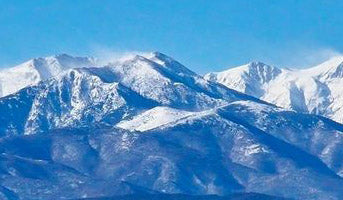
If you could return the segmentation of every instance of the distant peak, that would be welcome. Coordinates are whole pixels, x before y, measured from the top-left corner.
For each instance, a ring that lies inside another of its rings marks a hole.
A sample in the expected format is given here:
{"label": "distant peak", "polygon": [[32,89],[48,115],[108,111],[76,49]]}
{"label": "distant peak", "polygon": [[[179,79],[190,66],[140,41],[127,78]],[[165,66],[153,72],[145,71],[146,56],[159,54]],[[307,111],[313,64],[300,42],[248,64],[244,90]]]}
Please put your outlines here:
{"label": "distant peak", "polygon": [[[268,82],[275,78],[277,76],[282,72],[282,70],[276,67],[271,66],[259,61],[253,61],[244,65],[227,69],[227,70],[221,72],[209,73],[205,75],[205,79],[213,81],[220,81],[225,82],[228,80],[241,79],[238,77],[241,77],[256,80],[259,84]],[[240,91],[244,91],[246,89],[242,88],[241,87]]]}
{"label": "distant peak", "polygon": [[95,59],[90,57],[76,57],[66,54],[59,54],[57,55],[44,57],[40,57],[34,58],[19,65],[12,68],[10,69],[15,71],[17,70],[21,70],[38,73],[41,79],[44,80],[53,76],[55,76],[65,70],[73,68],[96,67],[97,63]]}

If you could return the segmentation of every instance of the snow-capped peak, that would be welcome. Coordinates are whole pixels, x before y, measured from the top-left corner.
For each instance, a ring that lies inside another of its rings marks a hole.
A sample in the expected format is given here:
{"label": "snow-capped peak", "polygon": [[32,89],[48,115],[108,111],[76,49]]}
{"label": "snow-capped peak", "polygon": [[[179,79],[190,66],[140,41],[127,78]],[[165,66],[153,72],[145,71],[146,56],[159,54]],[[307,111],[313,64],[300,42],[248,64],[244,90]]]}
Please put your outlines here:
{"label": "snow-capped peak", "polygon": [[79,68],[97,66],[96,59],[89,57],[75,57],[65,54],[61,54],[55,56],[43,57],[35,58],[17,66],[0,71],[0,97],[8,95],[18,91],[23,88],[28,86],[37,84],[39,81],[48,79],[49,78],[55,76],[68,69],[75,68]]}
{"label": "snow-capped peak", "polygon": [[33,67],[37,70],[40,75],[42,80],[52,77],[57,75],[63,71],[68,69],[77,68],[89,67],[96,66],[96,63],[94,58],[88,57],[75,57],[65,54],[61,54],[59,55],[42,58],[36,58],[30,61]]}
{"label": "snow-capped peak", "polygon": [[255,61],[245,65],[245,76],[252,78],[261,83],[265,83],[268,82],[274,78],[281,73],[281,70],[279,68],[275,67],[265,64],[262,62],[257,62]]}
{"label": "snow-capped peak", "polygon": [[229,69],[222,72],[212,73],[207,74],[205,78],[212,81],[218,82],[230,88],[243,92],[284,108],[290,109],[302,112],[306,112],[323,115],[339,122],[343,122],[343,86],[343,56],[336,56],[323,63],[311,68],[298,70],[294,69],[290,70],[286,69],[281,69],[257,62],[253,62],[245,65]]}
{"label": "snow-capped peak", "polygon": [[260,81],[265,82],[270,81],[271,78],[277,76],[280,72],[281,74],[281,69],[278,68],[273,66],[268,65],[262,62],[257,61],[253,61],[246,64],[228,69],[221,72],[213,72],[209,73],[204,76],[207,79],[214,81],[220,77],[218,76],[230,75],[234,74],[239,75],[251,76],[256,79]]}
{"label": "snow-capped peak", "polygon": [[205,79],[215,82],[218,82],[228,87],[250,95],[254,96],[258,98],[262,96],[263,92],[259,88],[273,79],[278,76],[282,72],[279,68],[267,65],[261,62],[255,62],[251,62],[247,64],[233,68],[220,72],[209,73],[204,76]]}

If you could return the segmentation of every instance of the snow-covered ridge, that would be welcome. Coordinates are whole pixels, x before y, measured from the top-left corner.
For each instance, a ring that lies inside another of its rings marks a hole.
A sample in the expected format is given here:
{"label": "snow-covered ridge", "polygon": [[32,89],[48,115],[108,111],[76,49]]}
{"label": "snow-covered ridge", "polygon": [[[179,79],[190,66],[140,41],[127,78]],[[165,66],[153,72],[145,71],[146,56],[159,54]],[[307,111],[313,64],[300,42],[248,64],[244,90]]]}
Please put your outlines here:
{"label": "snow-covered ridge", "polygon": [[116,57],[108,61],[103,61],[97,58],[89,57],[76,57],[65,54],[62,54],[54,56],[35,58],[16,66],[4,69],[0,71],[0,97],[6,96],[14,93],[25,87],[37,85],[41,81],[58,75],[66,70],[76,68],[103,67],[108,65],[115,66],[120,66],[139,59],[148,61],[165,67],[165,70],[183,77],[186,79],[190,77],[199,76],[173,59],[159,52],[149,52],[151,53],[131,54],[124,55],[121,57]]}
{"label": "snow-covered ridge", "polygon": [[[88,126],[88,124],[103,123],[111,126],[115,123],[157,106],[162,106],[182,110],[186,112],[196,112],[223,105],[236,100],[249,100],[264,103],[257,99],[227,88],[222,85],[208,81],[188,69],[181,64],[169,57],[160,53],[154,53],[150,59],[138,55],[121,62],[114,62],[102,67],[94,67],[82,66],[70,69],[59,64],[59,68],[53,71],[55,75],[49,74],[50,78],[44,79],[38,83],[34,83],[16,93],[0,98],[0,109],[9,111],[1,116],[0,132],[5,135],[18,134],[32,134],[40,132],[45,132],[51,129],[79,126]],[[23,95],[26,100],[12,103],[11,99],[16,99]],[[35,66],[24,65],[24,69]],[[165,117],[173,113],[165,112]],[[44,66],[46,68],[50,70],[51,66]]]}
{"label": "snow-covered ridge", "polygon": [[14,67],[0,71],[0,97],[6,96],[12,94],[25,87],[35,85],[40,81],[45,80],[51,77],[55,76],[64,71],[68,69],[77,68],[97,66],[95,59],[88,57],[76,57],[70,56],[66,54],[60,54],[62,55],[53,56],[42,58],[36,58]]}
{"label": "snow-covered ridge", "polygon": [[[308,69],[298,70],[282,69],[259,62],[253,62],[245,65],[220,72],[215,72],[207,74],[203,78],[185,67],[173,59],[159,52],[153,52],[140,55],[130,54],[103,66],[98,63],[101,63],[97,59],[89,57],[75,57],[64,54],[42,58],[33,59],[15,67],[0,71],[0,98],[14,93],[25,87],[37,85],[40,81],[55,77],[59,74],[69,69],[77,68],[102,67],[112,67],[116,72],[118,80],[124,84],[131,84],[131,77],[136,77],[142,75],[142,79],[134,79],[132,87],[137,87],[136,90],[142,90],[139,83],[144,82],[147,87],[146,93],[153,84],[155,89],[149,93],[150,96],[166,86],[171,93],[173,87],[181,88],[185,85],[192,86],[192,89],[205,93],[210,96],[219,99],[227,92],[218,86],[214,86],[206,80],[220,83],[228,87],[285,108],[297,111],[316,114],[325,116],[339,122],[343,122],[343,90],[341,85],[343,84],[343,56],[337,56],[317,66]],[[168,96],[168,101],[172,101],[178,99],[177,94],[172,94]],[[160,96],[153,97],[162,101],[167,101],[164,97]],[[125,68],[124,66],[131,65],[138,67]],[[174,79],[173,85],[166,79]],[[181,95],[180,99],[186,99]]]}
{"label": "snow-covered ridge", "polygon": [[281,69],[261,63],[254,62],[246,65],[229,69],[222,72],[211,73],[204,75],[205,79],[217,82],[236,90],[253,96],[284,108],[307,113],[311,113],[325,116],[339,122],[343,123],[343,56],[337,56],[319,65],[306,69],[297,70],[295,69]]}

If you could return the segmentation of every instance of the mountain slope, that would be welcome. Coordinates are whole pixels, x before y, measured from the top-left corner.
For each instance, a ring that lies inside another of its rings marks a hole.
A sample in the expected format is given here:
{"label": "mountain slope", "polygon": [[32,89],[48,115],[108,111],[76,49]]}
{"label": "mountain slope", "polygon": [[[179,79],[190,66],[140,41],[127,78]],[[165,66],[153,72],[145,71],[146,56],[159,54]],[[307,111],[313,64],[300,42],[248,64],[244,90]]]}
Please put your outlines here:
{"label": "mountain slope", "polygon": [[[228,88],[220,84],[206,80],[171,58],[160,53],[154,53],[147,57],[136,56],[121,62],[114,62],[102,67],[87,67],[68,69],[40,82],[0,99],[0,196],[9,199],[27,199],[94,198],[131,195],[150,195],[173,194],[196,195],[219,195],[228,196],[238,193],[256,193],[287,198],[302,199],[341,199],[343,195],[343,167],[342,163],[343,126],[326,118],[314,115],[299,113],[280,108],[255,98]],[[263,67],[257,63],[255,71],[260,72],[255,77],[261,84],[270,81],[280,75],[278,69]],[[273,76],[267,74],[276,72]]]}
{"label": "mountain slope", "polygon": [[[188,116],[143,132],[128,131],[109,128],[81,128],[56,129],[40,134],[5,138],[0,143],[2,173],[0,185],[22,198],[51,199],[64,197],[73,198],[97,197],[132,194],[161,193],[173,194],[178,193],[196,195],[204,195],[208,194],[225,195],[238,192],[255,192],[296,199],[340,199],[343,195],[342,185],[343,179],[338,176],[342,168],[341,163],[342,153],[341,148],[343,135],[337,124],[311,115],[303,115],[266,106],[255,109],[256,105],[250,101],[237,102],[197,115]],[[267,115],[269,111],[273,113],[276,124],[261,115]],[[261,119],[258,127],[254,123],[255,117]],[[293,115],[291,121],[287,115]],[[292,128],[287,129],[279,124]],[[307,142],[301,142],[305,137]],[[27,187],[17,187],[23,184]]]}
{"label": "mountain slope", "polygon": [[261,99],[284,108],[291,109],[296,111],[321,115],[342,123],[343,121],[343,89],[341,86],[343,83],[343,78],[342,74],[343,68],[343,57],[335,57],[325,62],[312,68],[301,70],[280,69],[266,65],[262,63],[253,63],[221,72],[215,73],[210,73],[205,75],[205,79],[220,83],[228,87],[245,93]]}

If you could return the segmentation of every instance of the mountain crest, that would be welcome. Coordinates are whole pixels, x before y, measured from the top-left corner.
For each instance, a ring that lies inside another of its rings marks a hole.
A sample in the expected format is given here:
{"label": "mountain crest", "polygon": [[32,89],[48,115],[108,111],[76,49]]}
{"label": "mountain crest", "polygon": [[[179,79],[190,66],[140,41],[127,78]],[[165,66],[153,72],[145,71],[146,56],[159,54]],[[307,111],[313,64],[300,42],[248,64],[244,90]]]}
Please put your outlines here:
{"label": "mountain crest", "polygon": [[257,81],[261,83],[265,83],[268,82],[274,78],[281,73],[281,70],[279,68],[268,65],[261,62],[252,62],[247,65],[248,69],[245,73],[246,73],[247,76],[249,76]]}
{"label": "mountain crest", "polygon": [[91,67],[97,66],[95,58],[85,57],[75,57],[65,54],[60,54],[60,55],[45,57],[41,57],[32,59],[24,63],[14,67],[0,71],[0,97],[8,95],[13,93],[25,87],[35,85],[39,82],[47,79],[51,77],[56,76],[62,72],[68,69],[76,68]]}
{"label": "mountain crest", "polygon": [[204,77],[206,79],[214,82],[218,82],[228,87],[253,96],[259,98],[264,94],[260,88],[265,84],[266,84],[272,80],[280,74],[281,74],[282,70],[276,67],[270,66],[265,64],[261,62],[257,62],[255,61],[238,67],[226,70],[222,72],[218,72],[206,74]]}
{"label": "mountain crest", "polygon": [[314,67],[306,69],[298,70],[279,69],[259,62],[254,62],[238,67],[221,72],[213,73],[204,76],[209,80],[218,82],[226,86],[253,96],[287,109],[295,110],[299,112],[303,112],[323,115],[339,122],[343,122],[342,113],[343,115],[343,100],[342,96],[343,90],[343,56],[338,56],[332,58],[325,62]]}

